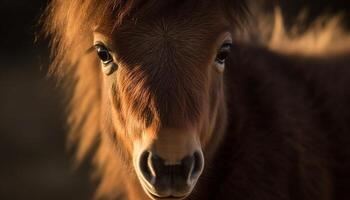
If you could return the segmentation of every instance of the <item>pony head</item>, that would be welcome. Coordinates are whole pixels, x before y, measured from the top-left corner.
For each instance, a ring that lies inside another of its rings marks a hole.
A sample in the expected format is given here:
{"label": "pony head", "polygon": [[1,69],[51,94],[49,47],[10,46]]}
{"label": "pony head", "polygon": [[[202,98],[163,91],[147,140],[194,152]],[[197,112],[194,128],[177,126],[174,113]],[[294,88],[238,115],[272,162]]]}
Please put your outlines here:
{"label": "pony head", "polygon": [[[116,190],[135,188],[140,186],[151,199],[183,199],[191,193],[205,166],[205,160],[209,159],[224,132],[226,122],[224,86],[223,81],[226,61],[229,57],[232,46],[232,35],[238,24],[238,17],[244,14],[244,4],[229,0],[201,1],[146,1],[66,0],[52,2],[48,10],[46,29],[52,37],[55,59],[52,71],[69,79],[69,87],[74,88],[70,94],[70,116],[69,120],[71,127],[70,141],[79,141],[77,155],[79,161],[97,140],[98,144],[95,161],[99,173],[102,178],[99,191],[100,195],[118,195]],[[92,49],[96,52],[86,54],[86,49]]]}

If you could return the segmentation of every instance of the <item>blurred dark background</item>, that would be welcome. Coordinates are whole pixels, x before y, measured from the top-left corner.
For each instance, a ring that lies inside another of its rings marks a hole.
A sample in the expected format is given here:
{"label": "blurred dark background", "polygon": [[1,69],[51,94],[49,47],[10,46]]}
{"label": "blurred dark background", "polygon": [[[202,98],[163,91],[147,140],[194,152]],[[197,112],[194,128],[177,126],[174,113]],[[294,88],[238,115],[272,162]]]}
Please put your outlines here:
{"label": "blurred dark background", "polygon": [[[34,43],[35,37],[35,32],[39,31],[38,20],[47,2],[36,0],[0,0],[0,109],[0,200],[35,199],[48,199],[52,200],[73,199],[91,199],[93,188],[89,174],[90,169],[87,161],[78,169],[74,171],[72,155],[66,151],[64,117],[64,107],[54,83],[51,79],[45,78],[49,62],[47,44],[47,40]],[[345,15],[345,19],[349,19],[350,5],[350,0],[285,0],[280,2],[288,24],[292,23],[298,13],[304,8],[309,7],[309,22],[321,13],[333,14],[342,11]],[[349,23],[349,20],[344,22]]]}
{"label": "blurred dark background", "polygon": [[48,56],[47,41],[34,42],[35,38],[35,32],[39,32],[38,20],[48,1],[30,0],[0,0],[0,111],[0,200],[37,200],[41,199],[54,200],[70,200],[91,199],[93,188],[90,180],[88,162],[86,162],[76,171],[73,167],[73,156],[67,151],[65,143],[64,107],[59,98],[59,91],[52,80],[46,77],[49,60]]}

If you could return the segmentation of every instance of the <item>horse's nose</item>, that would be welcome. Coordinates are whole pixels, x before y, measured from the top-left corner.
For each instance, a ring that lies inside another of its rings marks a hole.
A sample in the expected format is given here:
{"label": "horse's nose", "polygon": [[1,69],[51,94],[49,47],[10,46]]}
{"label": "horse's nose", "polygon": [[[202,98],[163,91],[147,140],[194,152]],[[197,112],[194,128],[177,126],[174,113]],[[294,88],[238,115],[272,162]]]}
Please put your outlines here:
{"label": "horse's nose", "polygon": [[190,155],[185,156],[184,158],[175,165],[167,165],[165,159],[149,151],[146,151],[141,154],[139,165],[140,163],[140,169],[143,177],[157,194],[159,196],[174,195],[181,196],[181,194],[186,194],[192,187],[198,178],[203,168],[204,163],[202,154],[200,152],[196,152]]}

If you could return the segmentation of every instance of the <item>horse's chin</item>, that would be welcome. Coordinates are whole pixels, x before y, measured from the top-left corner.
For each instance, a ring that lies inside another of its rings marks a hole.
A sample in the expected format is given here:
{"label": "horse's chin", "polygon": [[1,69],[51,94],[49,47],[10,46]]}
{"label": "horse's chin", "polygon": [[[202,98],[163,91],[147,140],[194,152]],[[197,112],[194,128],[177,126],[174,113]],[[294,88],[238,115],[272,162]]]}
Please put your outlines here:
{"label": "horse's chin", "polygon": [[167,197],[160,197],[151,193],[152,192],[146,191],[147,194],[151,199],[156,200],[181,200],[185,199],[188,195],[187,195],[180,197],[169,196]]}
{"label": "horse's chin", "polygon": [[190,195],[191,194],[194,187],[194,186],[185,193],[180,195],[179,194],[177,195],[172,194],[168,195],[160,195],[155,191],[149,188],[148,184],[141,178],[139,176],[139,180],[142,187],[147,196],[154,200],[180,200],[184,199]]}
{"label": "horse's chin", "polygon": [[151,199],[156,200],[180,200],[184,199],[189,196],[192,190],[190,191],[186,194],[182,196],[171,196],[173,195],[167,196],[159,196],[154,192],[147,188],[148,187],[143,184],[146,184],[141,181],[141,184],[144,190],[148,197],[149,196]]}

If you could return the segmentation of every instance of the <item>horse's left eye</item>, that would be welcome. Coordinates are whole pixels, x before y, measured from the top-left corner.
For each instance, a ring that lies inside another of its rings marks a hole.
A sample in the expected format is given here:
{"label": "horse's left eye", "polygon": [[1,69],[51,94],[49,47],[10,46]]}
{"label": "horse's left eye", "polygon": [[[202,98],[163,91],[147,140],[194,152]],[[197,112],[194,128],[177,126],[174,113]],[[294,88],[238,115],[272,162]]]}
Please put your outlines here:
{"label": "horse's left eye", "polygon": [[219,52],[217,54],[216,59],[215,61],[219,64],[224,64],[227,58],[228,57],[232,47],[232,44],[230,43],[227,43],[223,44],[219,50]]}
{"label": "horse's left eye", "polygon": [[103,63],[103,64],[107,64],[113,61],[113,58],[106,46],[103,44],[99,44],[101,43],[97,44],[96,43],[95,47],[97,54],[100,59]]}

